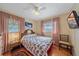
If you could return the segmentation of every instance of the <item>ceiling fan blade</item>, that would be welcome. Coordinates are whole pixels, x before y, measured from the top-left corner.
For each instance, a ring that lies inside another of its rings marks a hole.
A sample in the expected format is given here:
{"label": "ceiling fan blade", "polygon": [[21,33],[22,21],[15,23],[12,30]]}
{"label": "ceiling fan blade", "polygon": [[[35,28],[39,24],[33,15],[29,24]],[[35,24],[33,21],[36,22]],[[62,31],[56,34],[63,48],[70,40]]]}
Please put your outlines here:
{"label": "ceiling fan blade", "polygon": [[45,10],[47,8],[45,7],[41,7],[40,10]]}
{"label": "ceiling fan blade", "polygon": [[36,7],[33,3],[29,3],[29,5],[28,6],[23,9],[25,10],[29,10]]}
{"label": "ceiling fan blade", "polygon": [[[41,6],[38,4],[36,4],[30,3],[28,7],[24,8],[24,10],[28,10],[32,9],[36,11],[40,11],[46,9],[46,8],[47,7]],[[30,7],[30,8],[29,9],[29,7]]]}

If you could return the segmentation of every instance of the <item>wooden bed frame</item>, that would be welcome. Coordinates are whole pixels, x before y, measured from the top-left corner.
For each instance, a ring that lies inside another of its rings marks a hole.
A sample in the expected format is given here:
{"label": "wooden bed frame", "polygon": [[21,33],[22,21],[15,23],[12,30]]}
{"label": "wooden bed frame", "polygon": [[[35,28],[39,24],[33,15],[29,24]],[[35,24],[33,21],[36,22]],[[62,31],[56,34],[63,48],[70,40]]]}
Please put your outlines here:
{"label": "wooden bed frame", "polygon": [[32,32],[29,34],[34,34],[36,33],[32,30],[28,29],[26,30],[22,33],[21,34],[20,40],[24,35],[27,35],[29,30],[30,31]]}

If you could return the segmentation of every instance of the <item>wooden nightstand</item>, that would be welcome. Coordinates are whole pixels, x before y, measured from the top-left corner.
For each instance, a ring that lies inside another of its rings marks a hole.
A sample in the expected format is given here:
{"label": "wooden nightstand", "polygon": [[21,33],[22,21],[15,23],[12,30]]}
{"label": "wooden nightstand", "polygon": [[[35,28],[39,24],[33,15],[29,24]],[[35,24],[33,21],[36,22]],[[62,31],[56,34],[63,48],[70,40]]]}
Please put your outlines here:
{"label": "wooden nightstand", "polygon": [[11,52],[14,48],[19,46],[20,47],[21,47],[21,43],[20,42],[16,42],[12,44],[9,44],[9,51]]}

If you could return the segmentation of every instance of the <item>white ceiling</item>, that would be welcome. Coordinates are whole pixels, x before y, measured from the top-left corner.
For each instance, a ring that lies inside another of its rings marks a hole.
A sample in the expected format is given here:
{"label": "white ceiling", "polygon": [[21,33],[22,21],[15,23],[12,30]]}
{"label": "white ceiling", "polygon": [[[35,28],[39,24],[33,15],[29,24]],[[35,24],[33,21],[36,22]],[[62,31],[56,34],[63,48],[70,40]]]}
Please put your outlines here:
{"label": "white ceiling", "polygon": [[33,14],[32,10],[34,9],[32,5],[30,4],[32,3],[0,3],[0,10],[13,14],[18,15],[16,16],[21,16],[27,19],[35,19],[35,20],[47,18],[47,17],[59,15],[63,13],[69,12],[72,8],[74,4],[70,3],[71,4],[67,3],[42,3],[37,5],[45,7],[47,8],[45,9],[40,12],[40,15],[37,15]]}

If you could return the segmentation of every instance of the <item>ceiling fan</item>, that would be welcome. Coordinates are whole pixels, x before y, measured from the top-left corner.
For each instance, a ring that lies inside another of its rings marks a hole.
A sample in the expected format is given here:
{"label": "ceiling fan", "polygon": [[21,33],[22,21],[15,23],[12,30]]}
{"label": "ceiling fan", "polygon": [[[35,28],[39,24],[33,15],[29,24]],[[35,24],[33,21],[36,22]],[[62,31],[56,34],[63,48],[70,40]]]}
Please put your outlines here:
{"label": "ceiling fan", "polygon": [[46,8],[47,7],[40,5],[42,4],[32,4],[33,8],[34,6],[33,12],[35,15],[39,15],[41,11],[45,10]]}
{"label": "ceiling fan", "polygon": [[39,15],[41,11],[42,11],[46,9],[46,7],[41,4],[35,3],[36,4],[31,3],[30,4],[33,8],[32,9],[32,13],[36,15]]}
{"label": "ceiling fan", "polygon": [[40,11],[46,9],[46,7],[41,4],[31,4],[34,8],[35,10],[39,10]]}

